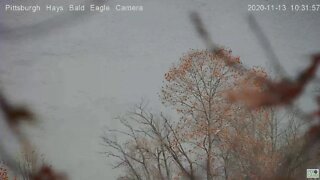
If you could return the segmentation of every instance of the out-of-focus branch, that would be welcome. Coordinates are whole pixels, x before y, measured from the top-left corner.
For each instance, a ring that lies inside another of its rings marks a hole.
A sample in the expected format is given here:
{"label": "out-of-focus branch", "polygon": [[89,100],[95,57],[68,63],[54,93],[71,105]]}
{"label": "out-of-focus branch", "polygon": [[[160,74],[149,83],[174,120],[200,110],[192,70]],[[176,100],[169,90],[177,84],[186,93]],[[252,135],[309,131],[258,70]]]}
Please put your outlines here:
{"label": "out-of-focus branch", "polygon": [[273,66],[273,67],[276,71],[277,74],[280,75],[281,78],[287,77],[287,73],[286,72],[280,63],[279,59],[274,50],[269,40],[256,20],[256,19],[253,14],[250,14],[248,18],[248,21],[251,28],[254,33],[255,34],[264,50],[265,51],[268,58],[271,62]]}

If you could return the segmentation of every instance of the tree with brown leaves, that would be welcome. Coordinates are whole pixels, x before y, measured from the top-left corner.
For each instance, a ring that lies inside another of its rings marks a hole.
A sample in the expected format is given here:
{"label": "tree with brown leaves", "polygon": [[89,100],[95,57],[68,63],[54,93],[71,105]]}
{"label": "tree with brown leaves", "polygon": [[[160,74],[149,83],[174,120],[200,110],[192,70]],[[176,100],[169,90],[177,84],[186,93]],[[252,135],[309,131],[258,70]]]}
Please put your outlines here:
{"label": "tree with brown leaves", "polygon": [[260,68],[253,68],[246,73],[242,73],[230,67],[228,63],[241,64],[240,59],[232,56],[230,51],[222,50],[216,52],[192,50],[182,57],[177,65],[172,66],[165,75],[165,83],[161,92],[161,98],[164,104],[174,108],[181,119],[171,121],[162,114],[158,116],[145,110],[143,106],[139,106],[125,118],[120,120],[127,130],[108,130],[112,134],[119,133],[129,138],[123,143],[111,138],[110,134],[103,137],[105,144],[109,149],[107,154],[121,161],[114,168],[125,167],[127,172],[123,179],[165,179],[186,178],[191,180],[198,179],[231,179],[244,178],[256,179],[275,173],[284,155],[283,147],[292,145],[293,135],[297,132],[297,128],[289,128],[289,124],[294,127],[299,126],[293,119],[279,118],[276,111],[270,108],[259,109],[252,111],[242,104],[231,103],[225,96],[226,91],[232,88],[236,90],[241,88],[244,84],[260,91],[264,88],[261,83],[251,76],[267,77],[267,74]]}

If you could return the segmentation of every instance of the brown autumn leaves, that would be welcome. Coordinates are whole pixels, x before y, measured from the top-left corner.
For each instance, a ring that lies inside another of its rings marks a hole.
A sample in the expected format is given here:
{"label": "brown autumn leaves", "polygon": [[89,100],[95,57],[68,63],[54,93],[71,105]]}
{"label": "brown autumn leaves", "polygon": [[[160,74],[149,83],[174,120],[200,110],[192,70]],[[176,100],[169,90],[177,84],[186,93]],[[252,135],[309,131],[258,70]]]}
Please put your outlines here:
{"label": "brown autumn leaves", "polygon": [[[165,82],[161,92],[161,99],[165,105],[172,108],[178,112],[179,120],[171,119],[162,113],[151,113],[142,103],[124,117],[119,117],[124,129],[110,129],[103,139],[104,143],[107,147],[106,155],[116,160],[115,167],[124,169],[119,179],[151,180],[184,179],[194,180],[203,179],[285,179],[304,178],[306,167],[317,167],[319,158],[318,151],[320,142],[320,125],[316,124],[301,132],[302,124],[308,121],[316,122],[319,118],[320,110],[307,116],[300,116],[290,111],[281,117],[279,108],[286,107],[292,110],[292,104],[303,92],[306,87],[315,76],[320,60],[320,55],[311,56],[311,64],[294,79],[272,80],[262,68],[255,68],[247,69],[242,64],[239,57],[234,57],[229,50],[213,47],[209,36],[203,27],[199,19],[195,19],[199,33],[204,38],[209,50],[191,50],[182,57],[177,65],[173,66],[165,75]],[[27,109],[10,104],[6,97],[0,95],[0,105],[3,118],[20,140],[24,151],[30,151],[30,144],[27,138],[22,136],[19,130],[19,125],[23,120],[34,121],[34,114]],[[56,180],[65,179],[64,175],[55,172],[51,167],[44,165],[34,171],[26,174],[27,178],[35,180]],[[16,162],[7,161],[8,166],[19,173]],[[120,134],[127,138],[119,140],[110,135]]]}
{"label": "brown autumn leaves", "polygon": [[[319,140],[319,126],[312,127],[305,135],[301,132],[306,121],[290,110],[284,114],[279,108],[287,106],[291,108],[292,102],[300,96],[306,86],[314,76],[319,62],[319,56],[313,56],[310,65],[293,80],[273,81],[262,68],[257,67],[249,69],[243,67],[238,57],[232,56],[231,51],[220,49],[213,52],[206,50],[191,50],[181,58],[178,64],[173,66],[165,75],[165,81],[161,93],[161,99],[166,106],[171,107],[178,112],[179,120],[171,120],[163,114],[149,112],[146,107],[140,105],[119,120],[124,124],[124,130],[109,130],[112,135],[119,133],[128,137],[121,142],[111,138],[110,134],[103,137],[105,144],[108,148],[106,154],[118,160],[114,168],[122,168],[126,170],[119,179],[192,179],[283,179],[304,178],[306,167],[316,167],[316,163],[310,160],[310,154],[314,155],[314,146]],[[309,118],[318,118],[309,116]]]}

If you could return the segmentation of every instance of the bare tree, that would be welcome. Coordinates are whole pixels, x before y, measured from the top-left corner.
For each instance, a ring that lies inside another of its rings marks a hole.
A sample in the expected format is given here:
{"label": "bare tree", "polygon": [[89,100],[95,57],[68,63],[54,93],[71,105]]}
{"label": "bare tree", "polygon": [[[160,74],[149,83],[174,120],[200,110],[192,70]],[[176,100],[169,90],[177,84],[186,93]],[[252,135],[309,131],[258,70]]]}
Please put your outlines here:
{"label": "bare tree", "polygon": [[[172,122],[167,119],[163,114],[156,116],[153,114],[146,111],[145,110],[142,105],[136,107],[135,111],[128,113],[127,118],[118,118],[125,129],[123,130],[113,129],[109,129],[107,134],[102,137],[104,144],[109,148],[105,155],[113,157],[119,160],[117,164],[115,164],[114,168],[123,167],[127,170],[127,174],[121,179],[172,179],[177,176],[187,177],[187,179],[196,179],[194,163],[190,154],[189,148],[175,128]],[[122,143],[114,137],[111,136],[115,134],[113,133],[124,135],[128,138]]]}

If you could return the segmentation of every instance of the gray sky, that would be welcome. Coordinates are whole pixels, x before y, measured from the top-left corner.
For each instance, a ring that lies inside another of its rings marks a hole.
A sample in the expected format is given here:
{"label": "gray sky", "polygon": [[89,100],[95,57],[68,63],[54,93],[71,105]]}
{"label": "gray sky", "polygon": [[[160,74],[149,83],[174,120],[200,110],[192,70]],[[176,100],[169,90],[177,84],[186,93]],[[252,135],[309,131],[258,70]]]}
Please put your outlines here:
{"label": "gray sky", "polygon": [[[116,12],[112,10],[106,13],[58,14],[44,12],[34,13],[9,13],[4,11],[4,4],[20,2],[24,3],[37,2],[40,6],[52,2],[59,4],[65,4],[81,1],[70,0],[0,0],[0,21],[0,79],[3,90],[13,101],[30,105],[39,115],[41,121],[39,125],[26,130],[35,144],[48,162],[68,173],[71,179],[115,179],[117,171],[110,168],[108,160],[99,153],[104,150],[100,138],[104,126],[117,128],[120,124],[112,118],[127,110],[134,104],[140,102],[142,97],[149,100],[151,105],[155,110],[161,106],[157,94],[160,90],[164,74],[173,63],[177,62],[182,55],[190,49],[199,49],[206,48],[198,37],[189,18],[189,13],[194,10],[199,13],[216,43],[232,48],[234,54],[240,56],[243,62],[249,66],[259,65],[267,67],[268,61],[260,44],[248,24],[248,4],[254,3],[287,4],[319,2],[307,0],[303,1],[287,0],[288,1],[212,0],[113,0],[108,1],[111,8],[118,4],[135,4],[144,6],[144,12]],[[320,43],[320,23],[319,12],[257,12],[253,13],[269,38],[282,63],[291,74],[300,70],[309,62],[307,54],[319,51]]]}

